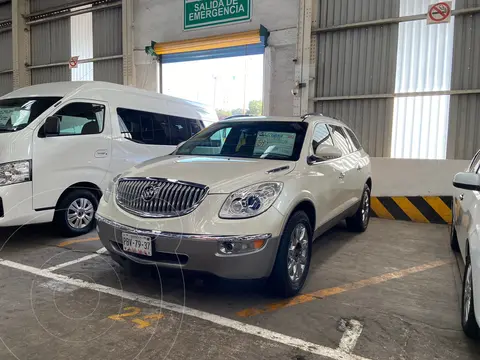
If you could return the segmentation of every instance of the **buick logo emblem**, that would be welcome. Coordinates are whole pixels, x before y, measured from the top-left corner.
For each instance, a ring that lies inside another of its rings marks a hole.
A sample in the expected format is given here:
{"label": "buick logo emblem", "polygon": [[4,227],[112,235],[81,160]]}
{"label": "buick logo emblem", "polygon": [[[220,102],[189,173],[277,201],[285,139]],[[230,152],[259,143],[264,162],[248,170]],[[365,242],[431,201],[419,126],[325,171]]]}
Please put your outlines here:
{"label": "buick logo emblem", "polygon": [[152,201],[155,197],[157,189],[156,187],[150,185],[143,190],[141,194],[141,198],[146,202],[148,202]]}

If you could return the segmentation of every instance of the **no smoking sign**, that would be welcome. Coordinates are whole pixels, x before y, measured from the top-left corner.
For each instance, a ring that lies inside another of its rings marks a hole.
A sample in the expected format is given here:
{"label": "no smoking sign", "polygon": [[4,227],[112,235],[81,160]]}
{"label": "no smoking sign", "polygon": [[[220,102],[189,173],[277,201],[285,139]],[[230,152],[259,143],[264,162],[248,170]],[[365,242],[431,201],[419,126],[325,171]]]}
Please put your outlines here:
{"label": "no smoking sign", "polygon": [[429,6],[429,10],[427,16],[427,24],[431,24],[448,23],[451,21],[452,11],[452,1],[446,1],[435,4]]}

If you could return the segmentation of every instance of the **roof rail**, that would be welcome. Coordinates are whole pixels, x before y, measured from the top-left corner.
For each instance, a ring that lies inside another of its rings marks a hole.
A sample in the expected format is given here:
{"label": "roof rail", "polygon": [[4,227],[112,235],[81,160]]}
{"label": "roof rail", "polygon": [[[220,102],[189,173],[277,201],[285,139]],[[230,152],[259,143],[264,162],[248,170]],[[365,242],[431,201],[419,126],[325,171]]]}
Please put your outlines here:
{"label": "roof rail", "polygon": [[226,120],[238,118],[248,117],[252,117],[253,115],[246,114],[244,115],[234,115],[227,117],[224,119],[222,120]]}
{"label": "roof rail", "polygon": [[323,114],[321,113],[310,113],[303,115],[301,118],[304,122],[308,117],[313,116],[323,116]]}

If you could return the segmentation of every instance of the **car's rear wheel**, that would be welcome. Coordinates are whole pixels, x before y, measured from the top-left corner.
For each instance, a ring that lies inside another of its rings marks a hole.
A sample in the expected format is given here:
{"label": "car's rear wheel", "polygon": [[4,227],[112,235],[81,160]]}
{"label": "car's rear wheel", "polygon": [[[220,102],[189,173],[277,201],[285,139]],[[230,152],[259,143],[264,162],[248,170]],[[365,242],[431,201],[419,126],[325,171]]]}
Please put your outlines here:
{"label": "car's rear wheel", "polygon": [[91,191],[84,189],[74,189],[61,199],[55,211],[54,222],[64,236],[71,237],[85,234],[93,230],[95,223],[95,215],[98,205],[98,199]]}
{"label": "car's rear wheel", "polygon": [[480,329],[476,319],[474,305],[473,278],[472,270],[472,266],[469,257],[467,257],[467,263],[465,268],[465,272],[463,284],[462,307],[462,327],[466,335],[471,338],[476,339],[480,338]]}
{"label": "car's rear wheel", "polygon": [[311,258],[312,236],[313,235],[311,225],[308,216],[302,211],[298,211],[291,216],[281,237],[275,263],[269,280],[272,290],[278,295],[284,297],[290,297],[298,294],[303,287],[308,275]]}
{"label": "car's rear wheel", "polygon": [[371,200],[371,191],[368,185],[365,184],[361,200],[360,205],[357,211],[353,216],[346,219],[347,226],[348,230],[355,232],[365,232],[369,224],[371,211],[370,212]]}

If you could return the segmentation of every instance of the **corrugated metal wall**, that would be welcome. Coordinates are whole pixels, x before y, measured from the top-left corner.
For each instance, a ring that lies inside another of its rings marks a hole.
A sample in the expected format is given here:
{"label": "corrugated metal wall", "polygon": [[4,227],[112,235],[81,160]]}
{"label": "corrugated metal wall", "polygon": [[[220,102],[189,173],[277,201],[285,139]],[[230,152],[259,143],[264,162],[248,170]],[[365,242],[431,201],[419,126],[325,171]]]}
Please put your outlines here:
{"label": "corrugated metal wall", "polygon": [[[318,36],[317,98],[388,94],[393,96],[395,84],[395,71],[398,31],[398,24],[367,27],[326,32],[321,32]],[[353,128],[366,150],[373,156],[390,156],[393,109],[393,98],[380,98],[382,99],[336,100],[324,99],[316,103],[316,111],[326,115],[340,118]],[[323,28],[352,23],[398,17],[399,9],[399,0],[320,0],[319,28]]]}
{"label": "corrugated metal wall", "polygon": [[[58,20],[31,26],[31,53],[32,65],[44,65],[64,62],[68,62],[71,56],[70,25],[70,17]],[[68,81],[71,79],[70,72],[68,65],[61,65],[52,67],[36,69],[32,69],[32,84],[36,84],[49,82]]]}
{"label": "corrugated metal wall", "polygon": [[[451,95],[450,113],[447,158],[464,159],[471,159],[475,153],[480,147],[480,93],[477,93],[480,88],[480,12],[472,15],[464,15],[455,17],[455,35],[454,52],[452,76],[452,90],[477,90],[476,94]],[[476,7],[480,6],[480,0],[457,0],[457,9],[462,8]]]}
{"label": "corrugated metal wall", "polygon": [[75,4],[80,3],[85,1],[83,0],[30,0],[30,12],[33,13],[42,11],[47,10],[50,8],[63,6]]}
{"label": "corrugated metal wall", "polygon": [[[11,29],[7,27],[7,28],[1,30],[0,35],[0,51],[2,55],[0,57],[0,96],[12,91],[13,89],[13,54],[12,33]],[[0,21],[10,21],[12,16],[12,9],[10,1],[9,3],[0,4]]]}
{"label": "corrugated metal wall", "polygon": [[[111,56],[122,55],[123,51],[122,30],[122,8],[113,8],[99,11],[93,12],[93,53],[94,57],[107,57]],[[104,61],[99,61],[94,63],[94,80],[105,81],[123,84],[123,58]]]}

